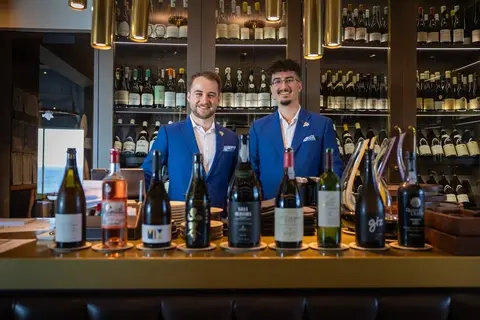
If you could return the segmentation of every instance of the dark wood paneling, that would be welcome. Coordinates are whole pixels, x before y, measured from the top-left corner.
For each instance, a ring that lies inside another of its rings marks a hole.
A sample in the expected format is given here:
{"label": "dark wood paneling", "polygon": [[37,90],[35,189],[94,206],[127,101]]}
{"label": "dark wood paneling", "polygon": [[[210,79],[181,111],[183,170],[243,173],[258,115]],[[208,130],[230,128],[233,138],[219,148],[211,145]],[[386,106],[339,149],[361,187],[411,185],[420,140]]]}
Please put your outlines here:
{"label": "dark wood paneling", "polygon": [[[188,14],[189,18],[188,25],[188,35],[187,66],[187,71],[189,75],[191,75],[201,70],[202,54],[202,42],[203,38],[202,35],[203,31],[202,26],[202,1],[189,1]],[[187,82],[189,86],[189,81],[187,81]]]}
{"label": "dark wood paneling", "polygon": [[303,58],[302,47],[303,47],[302,43],[302,7],[303,9],[302,1],[298,0],[287,0],[287,58],[295,60],[301,62]]}
{"label": "dark wood paneling", "polygon": [[201,56],[201,60],[200,69],[203,70],[214,71],[216,61],[215,60],[216,27],[215,12],[212,8],[216,8],[216,0],[202,0],[201,17],[201,28],[202,32],[201,35],[201,42],[200,46],[202,51]]}

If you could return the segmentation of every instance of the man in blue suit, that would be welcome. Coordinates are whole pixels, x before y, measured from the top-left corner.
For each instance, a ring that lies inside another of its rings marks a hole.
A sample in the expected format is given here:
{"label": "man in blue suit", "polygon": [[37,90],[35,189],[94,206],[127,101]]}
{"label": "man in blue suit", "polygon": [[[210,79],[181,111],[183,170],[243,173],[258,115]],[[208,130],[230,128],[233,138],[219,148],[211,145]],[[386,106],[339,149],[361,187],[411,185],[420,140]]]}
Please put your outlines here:
{"label": "man in blue suit", "polygon": [[299,101],[299,94],[302,88],[300,64],[288,59],[274,62],[268,71],[271,81],[271,93],[278,103],[278,111],[253,122],[250,128],[250,153],[252,165],[262,185],[264,199],[271,199],[275,197],[283,176],[283,157],[284,149],[290,147],[294,150],[294,169],[297,177],[319,177],[324,171],[324,152],[326,148],[334,148],[334,171],[341,178],[343,164],[339,152],[333,127],[332,120],[319,114],[313,113],[301,107]]}
{"label": "man in blue suit", "polygon": [[216,207],[225,208],[226,202],[228,185],[235,168],[238,151],[238,139],[235,133],[215,123],[215,113],[218,105],[221,92],[221,79],[215,72],[199,72],[192,76],[190,88],[187,94],[187,99],[192,112],[186,120],[161,127],[156,140],[142,166],[147,184],[151,181],[152,169],[152,156],[153,150],[159,150],[161,154],[161,165],[167,165],[169,176],[169,195],[171,200],[184,201],[191,178],[192,168],[192,158],[195,153],[203,153],[203,167],[211,200],[212,206]]}

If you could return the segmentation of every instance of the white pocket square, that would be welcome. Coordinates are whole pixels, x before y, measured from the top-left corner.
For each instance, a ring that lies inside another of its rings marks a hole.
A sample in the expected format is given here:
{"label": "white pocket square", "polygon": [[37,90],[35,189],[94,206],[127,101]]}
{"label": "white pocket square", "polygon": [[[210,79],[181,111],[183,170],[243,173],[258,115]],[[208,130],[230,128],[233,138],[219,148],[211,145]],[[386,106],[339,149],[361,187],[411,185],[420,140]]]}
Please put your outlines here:
{"label": "white pocket square", "polygon": [[236,146],[227,145],[226,147],[225,145],[223,151],[226,152],[232,152],[236,150]]}
{"label": "white pocket square", "polygon": [[304,142],[311,141],[315,141],[316,139],[317,138],[313,135],[311,135],[306,137],[305,137],[303,141]]}

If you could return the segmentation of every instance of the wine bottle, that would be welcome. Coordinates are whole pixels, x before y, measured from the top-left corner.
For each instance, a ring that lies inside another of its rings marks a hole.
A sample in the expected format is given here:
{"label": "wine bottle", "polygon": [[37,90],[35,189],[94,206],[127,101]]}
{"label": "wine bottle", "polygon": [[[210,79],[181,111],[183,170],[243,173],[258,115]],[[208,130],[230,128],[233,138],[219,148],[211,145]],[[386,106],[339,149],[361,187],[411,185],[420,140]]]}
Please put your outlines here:
{"label": "wine bottle", "polygon": [[154,104],[154,93],[153,88],[151,82],[150,73],[150,69],[146,69],[145,74],[145,81],[142,89],[141,100],[141,104],[143,107],[152,108]]}
{"label": "wine bottle", "polygon": [[365,43],[367,40],[367,27],[364,14],[363,5],[364,4],[359,5],[357,22],[355,32],[356,32],[355,37],[356,42],[361,43]]}
{"label": "wine bottle", "polygon": [[135,155],[136,143],[135,123],[135,119],[131,119],[130,122],[130,126],[126,137],[123,143],[123,148],[122,153],[125,155]]}
{"label": "wine bottle", "polygon": [[143,209],[142,226],[142,240],[144,247],[151,248],[169,247],[171,244],[172,229],[171,224],[171,211],[170,200],[161,178],[160,153],[157,149],[153,151],[152,172],[152,177],[149,190],[146,197]]}
{"label": "wine bottle", "polygon": [[480,151],[478,143],[474,137],[469,129],[465,129],[463,135],[462,134],[462,139],[467,145],[467,146],[470,156],[478,156],[480,155]]}
{"label": "wine bottle", "polygon": [[158,69],[158,76],[156,82],[154,86],[154,107],[157,108],[164,108],[165,104],[165,76],[164,69]]}
{"label": "wine bottle", "polygon": [[427,132],[427,137],[429,144],[431,147],[432,154],[435,156],[443,156],[444,154],[442,146],[440,140],[435,134],[433,130],[434,129],[429,129],[428,134]]}
{"label": "wine bottle", "polygon": [[121,125],[123,124],[123,120],[122,119],[118,119],[117,125],[118,125],[115,130],[116,132],[114,140],[114,148],[120,151],[122,150],[122,145],[123,147],[122,141],[122,137],[123,137],[122,133],[122,129]]}
{"label": "wine bottle", "polygon": [[352,11],[352,4],[348,4],[347,9],[347,18],[345,22],[344,29],[344,42],[350,43],[355,41],[355,28],[353,16]]}
{"label": "wine bottle", "polygon": [[457,44],[464,44],[464,27],[463,20],[460,16],[460,8],[458,5],[454,5],[454,10],[451,10],[451,15],[453,34],[453,42]]}
{"label": "wine bottle", "polygon": [[425,197],[424,191],[417,182],[416,163],[416,156],[414,152],[407,152],[407,171],[408,175],[406,181],[399,187],[397,192],[398,206],[398,242],[401,246],[410,247],[424,247],[425,243],[424,225]]}
{"label": "wine bottle", "polygon": [[174,74],[174,70],[169,68],[168,71],[168,78],[165,90],[165,93],[164,98],[165,96],[164,104],[165,108],[175,108],[176,104],[176,94]]}
{"label": "wine bottle", "polygon": [[363,143],[363,142],[365,139],[365,137],[362,132],[361,127],[359,122],[356,122],[355,125],[355,132],[354,136],[356,143],[356,144]]}
{"label": "wine bottle", "polygon": [[141,92],[138,80],[138,69],[133,69],[132,78],[131,85],[130,83],[129,99],[129,103],[128,103],[130,107],[140,107],[141,103],[141,98],[140,94]]}
{"label": "wine bottle", "polygon": [[149,144],[149,152],[152,149],[153,145],[157,138],[159,129],[160,129],[160,121],[156,121],[155,123],[155,127],[154,131],[152,135],[152,137]]}
{"label": "wine bottle", "polygon": [[136,150],[135,152],[137,157],[143,157],[147,156],[149,149],[149,145],[148,134],[147,129],[148,125],[147,121],[144,121],[143,124],[142,130],[140,133],[136,143]]}
{"label": "wine bottle", "polygon": [[435,178],[436,173],[434,171],[430,170],[429,171],[429,177],[427,181],[426,182],[427,184],[438,185],[438,183]]}
{"label": "wine bottle", "polygon": [[364,178],[364,183],[362,188],[360,189],[356,203],[355,211],[356,235],[356,244],[361,247],[368,248],[382,248],[385,246],[384,227],[385,215],[384,206],[377,183],[374,171],[374,150],[368,149],[365,155]]}
{"label": "wine bottle", "polygon": [[127,242],[127,182],[120,172],[120,154],[117,150],[113,149],[110,152],[110,171],[108,176],[103,179],[102,186],[102,205],[101,214],[102,218],[101,222],[102,238],[102,243],[104,247],[111,248],[121,248],[126,246]]}
{"label": "wine bottle", "polygon": [[388,29],[389,29],[388,22],[388,7],[384,7],[383,15],[381,20],[382,28],[382,34],[381,43],[383,44],[387,44],[389,40],[389,36]]}
{"label": "wine bottle", "polygon": [[262,69],[261,74],[261,81],[258,96],[258,107],[264,109],[269,109],[271,104],[271,95],[269,87],[267,84],[266,78],[266,74],[264,69]]}
{"label": "wine bottle", "polygon": [[[443,90],[444,96],[443,112],[444,111],[454,111],[455,107],[456,100],[456,96],[455,87],[456,83],[452,82],[451,75],[450,71],[446,71],[445,74],[445,85]],[[455,76],[453,79],[456,80]]]}
{"label": "wine bottle", "polygon": [[460,134],[456,128],[454,128],[451,134],[451,140],[453,141],[458,157],[464,157],[469,156],[468,148],[467,147]]}
{"label": "wine bottle", "polygon": [[430,11],[429,18],[430,19],[427,37],[427,43],[432,44],[438,44],[439,42],[439,38],[440,24],[439,17],[438,13],[435,13],[435,11],[434,7],[430,7],[429,10]]}
{"label": "wine bottle", "polygon": [[319,247],[336,248],[340,247],[341,241],[340,207],[340,180],[333,170],[333,149],[329,148],[325,152],[325,169],[318,182],[317,211],[317,239]]}
{"label": "wine bottle", "polygon": [[369,43],[376,44],[380,44],[381,40],[381,36],[380,15],[380,7],[374,6],[373,9],[372,20],[370,25],[369,38]]}
{"label": "wine bottle", "polygon": [[418,173],[417,176],[417,183],[420,184],[425,184],[425,183],[421,175]]}
{"label": "wine bottle", "polygon": [[451,23],[449,17],[449,15],[447,11],[446,6],[441,6],[441,12],[440,33],[440,42],[446,44],[450,44],[451,42]]}
{"label": "wine bottle", "polygon": [[447,133],[445,129],[442,129],[440,133],[441,143],[446,157],[456,157],[457,155],[453,142],[449,135]]}
{"label": "wine bottle", "polygon": [[469,200],[468,194],[466,191],[458,178],[455,171],[454,170],[450,184],[456,194],[457,202],[460,204],[467,204],[468,206]]}
{"label": "wine bottle", "polygon": [[356,94],[354,78],[353,74],[350,70],[347,74],[347,84],[345,90],[345,109],[351,111],[355,110],[355,106],[356,102],[355,103],[356,98]]}
{"label": "wine bottle", "polygon": [[252,168],[249,156],[249,134],[242,135],[240,137],[240,145],[238,163],[233,177],[230,184],[228,192],[228,239],[230,247],[239,247],[246,248],[255,247],[260,244],[261,214],[261,191],[260,184]]}
{"label": "wine bottle", "polygon": [[346,124],[344,124],[344,131],[342,135],[342,139],[344,148],[344,152],[346,156],[347,156],[351,155],[354,151],[355,147],[353,140],[353,138],[348,129],[348,125]]}
{"label": "wine bottle", "polygon": [[426,22],[424,19],[423,7],[419,6],[417,10],[417,44],[419,45],[423,45],[427,43],[427,27]]}
{"label": "wine bottle", "polygon": [[234,98],[234,90],[233,85],[231,79],[231,68],[226,66],[225,71],[225,82],[223,87],[222,98],[222,107],[227,108],[233,108],[235,99]]}
{"label": "wine bottle", "polygon": [[480,92],[478,89],[477,75],[476,73],[474,74],[469,74],[468,79],[469,84],[468,89],[468,110],[472,111],[476,111],[480,110],[480,103],[479,105],[480,97]]}
{"label": "wine bottle", "polygon": [[356,107],[355,108],[356,110],[363,111],[367,110],[367,106],[368,90],[366,79],[362,74],[357,74],[357,96],[355,102]]}
{"label": "wine bottle", "polygon": [[480,6],[478,2],[480,2],[478,0],[474,0],[474,14],[472,30],[472,43],[475,44],[480,42]]}
{"label": "wine bottle", "polygon": [[339,150],[340,155],[343,156],[344,154],[343,148],[341,142],[341,141],[336,130],[336,126],[337,125],[333,124],[333,128],[335,133],[337,145]]}
{"label": "wine bottle", "polygon": [[284,154],[284,173],[283,178],[278,190],[275,201],[274,225],[274,237],[277,248],[301,248],[304,231],[303,206],[300,193],[296,182],[294,168],[294,151],[290,148],[286,148]]}
{"label": "wine bottle", "polygon": [[418,130],[418,146],[419,154],[422,156],[431,156],[432,154],[432,152],[428,143],[428,141],[426,137],[424,135],[422,131],[423,130]]}
{"label": "wine bottle", "polygon": [[475,209],[477,208],[475,196],[474,196],[472,191],[472,187],[469,181],[470,180],[463,180],[462,182],[463,188],[467,194],[469,199],[469,201],[468,203],[464,203],[464,207],[469,208]]}
{"label": "wine bottle", "polygon": [[203,164],[203,154],[193,154],[193,165],[191,178],[186,198],[186,208],[185,212],[186,216],[185,236],[186,248],[205,248],[209,246],[210,236],[210,217],[211,201],[204,175]]}
{"label": "wine bottle", "polygon": [[67,158],[64,176],[58,192],[55,211],[55,241],[57,248],[74,248],[84,246],[86,241],[86,203],[84,191],[78,173],[75,148],[67,148]]}
{"label": "wine bottle", "polygon": [[243,83],[242,69],[241,71],[240,67],[237,71],[237,79],[235,97],[235,108],[239,108],[242,109],[246,107],[246,90],[245,86]]}
{"label": "wine bottle", "polygon": [[186,89],[187,91],[184,75],[184,68],[179,68],[179,73],[175,97],[175,104],[177,109],[185,109],[186,107]]}
{"label": "wine bottle", "polygon": [[258,95],[256,85],[254,79],[254,70],[250,68],[249,74],[247,87],[246,100],[246,107],[249,108],[257,108],[258,102]]}
{"label": "wine bottle", "polygon": [[441,174],[441,178],[438,183],[443,186],[443,193],[446,195],[447,199],[448,202],[452,202],[456,203],[457,201],[456,194],[454,190],[446,178],[444,173],[442,170]]}

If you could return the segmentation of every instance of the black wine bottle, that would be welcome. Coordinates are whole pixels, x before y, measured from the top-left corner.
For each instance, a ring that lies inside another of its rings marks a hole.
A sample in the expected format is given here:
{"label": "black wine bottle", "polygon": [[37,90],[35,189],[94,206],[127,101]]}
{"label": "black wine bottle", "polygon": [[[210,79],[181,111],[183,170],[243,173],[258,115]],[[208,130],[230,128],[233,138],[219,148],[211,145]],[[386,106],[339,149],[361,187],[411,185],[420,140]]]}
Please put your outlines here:
{"label": "black wine bottle", "polygon": [[185,213],[186,217],[185,236],[186,248],[205,248],[209,246],[210,232],[210,216],[211,202],[204,176],[203,165],[203,154],[193,154],[193,165],[191,178],[186,197],[186,209]]}
{"label": "black wine bottle", "polygon": [[365,137],[362,132],[361,127],[359,122],[356,122],[355,125],[355,132],[354,136],[356,144],[361,143],[365,140]]}
{"label": "black wine bottle", "polygon": [[55,213],[55,240],[57,248],[74,248],[84,246],[86,241],[86,203],[84,191],[78,174],[76,158],[76,148],[67,148],[67,161],[64,175],[57,197]]}
{"label": "black wine bottle", "polygon": [[142,221],[142,242],[145,247],[150,248],[169,247],[171,243],[172,230],[171,225],[171,211],[170,200],[161,178],[161,170],[160,153],[157,149],[153,151],[152,171],[153,173],[149,190],[145,199]]}
{"label": "black wine bottle", "polygon": [[374,150],[368,149],[365,155],[364,178],[364,182],[363,186],[360,190],[356,203],[355,213],[356,233],[356,244],[361,247],[368,248],[382,248],[385,246],[384,227],[385,216],[384,205],[379,190],[374,172]]}
{"label": "black wine bottle", "polygon": [[446,178],[446,177],[443,171],[442,171],[441,175],[441,179],[437,182],[443,187],[443,192],[446,196],[447,197],[446,201],[456,203],[457,201],[456,194],[454,190]]}
{"label": "black wine bottle", "polygon": [[255,247],[260,244],[261,214],[261,191],[260,184],[252,168],[249,156],[249,135],[240,135],[240,145],[238,163],[233,177],[230,184],[228,194],[228,239],[230,247],[239,247],[244,248]]}
{"label": "black wine bottle", "polygon": [[455,149],[455,147],[452,140],[448,134],[445,129],[442,129],[440,133],[441,143],[442,144],[445,155],[445,156],[450,157],[457,157],[457,153]]}
{"label": "black wine bottle", "polygon": [[457,201],[459,204],[463,204],[468,206],[469,201],[469,197],[467,192],[458,178],[455,171],[454,170],[450,184],[456,194]]}
{"label": "black wine bottle", "polygon": [[401,246],[410,247],[424,247],[425,243],[424,224],[424,215],[425,195],[424,191],[417,182],[416,163],[416,156],[414,152],[407,152],[407,171],[408,175],[406,180],[399,188],[397,192],[398,210],[398,242]]}
{"label": "black wine bottle", "polygon": [[344,124],[344,131],[342,135],[342,139],[344,150],[344,152],[345,156],[349,156],[354,152],[355,148],[354,141],[353,143],[353,138],[348,129],[348,125],[346,124]]}
{"label": "black wine bottle", "polygon": [[435,172],[431,170],[429,170],[429,177],[427,181],[426,182],[427,184],[438,185],[438,183],[436,179],[435,178],[436,172]]}
{"label": "black wine bottle", "polygon": [[462,137],[456,128],[454,128],[451,134],[451,140],[453,141],[458,157],[467,157],[469,156],[469,152],[466,143],[464,142]]}
{"label": "black wine bottle", "polygon": [[303,210],[301,195],[296,182],[294,168],[294,154],[292,148],[286,148],[284,154],[284,173],[282,181],[277,192],[274,219],[275,220],[274,233],[275,243],[278,248],[300,248],[302,245],[304,227]]}
{"label": "black wine bottle", "polygon": [[473,194],[472,187],[469,181],[470,180],[462,180],[462,184],[464,189],[468,196],[469,200],[469,202],[468,203],[464,203],[464,206],[467,208],[475,209],[477,208],[475,196]]}

